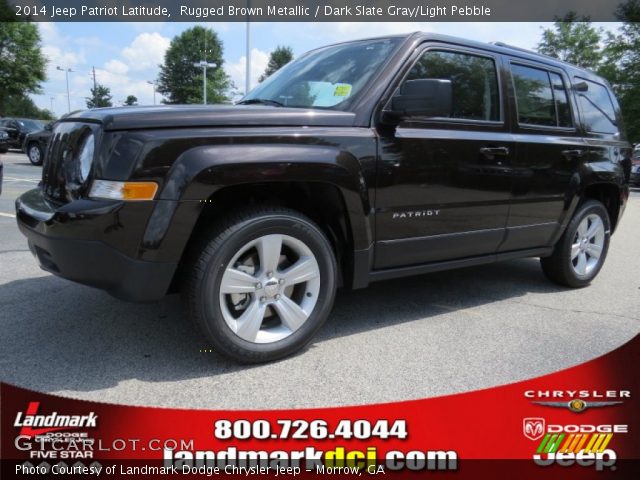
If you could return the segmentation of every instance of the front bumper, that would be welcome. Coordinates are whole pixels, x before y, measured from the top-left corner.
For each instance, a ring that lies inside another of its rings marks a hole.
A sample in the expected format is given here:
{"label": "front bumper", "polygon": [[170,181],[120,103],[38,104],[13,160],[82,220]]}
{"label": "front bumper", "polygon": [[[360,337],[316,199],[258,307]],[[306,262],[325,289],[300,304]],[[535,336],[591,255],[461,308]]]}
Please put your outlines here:
{"label": "front bumper", "polygon": [[[124,202],[115,201],[77,200],[61,206],[54,205],[47,200],[39,188],[27,192],[16,200],[16,216],[20,231],[27,237],[30,249],[39,261],[41,268],[66,279],[105,290],[114,296],[122,299],[141,302],[158,300],[166,294],[178,263],[138,260],[122,250],[137,250],[130,245],[139,243],[134,232],[126,233],[126,224],[132,215],[124,211]],[[123,240],[129,248],[118,248],[113,243],[122,245]],[[118,228],[124,232],[114,233]]]}

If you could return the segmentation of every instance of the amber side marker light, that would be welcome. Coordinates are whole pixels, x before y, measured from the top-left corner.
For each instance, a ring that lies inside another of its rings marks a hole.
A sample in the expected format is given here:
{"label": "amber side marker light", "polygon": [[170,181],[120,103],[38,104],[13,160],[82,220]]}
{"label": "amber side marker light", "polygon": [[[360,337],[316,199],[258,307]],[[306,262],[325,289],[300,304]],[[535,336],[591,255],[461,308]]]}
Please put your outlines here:
{"label": "amber side marker light", "polygon": [[103,180],[95,180],[90,188],[89,196],[93,198],[98,198],[119,200],[136,201],[153,200],[159,186],[153,182],[126,182]]}

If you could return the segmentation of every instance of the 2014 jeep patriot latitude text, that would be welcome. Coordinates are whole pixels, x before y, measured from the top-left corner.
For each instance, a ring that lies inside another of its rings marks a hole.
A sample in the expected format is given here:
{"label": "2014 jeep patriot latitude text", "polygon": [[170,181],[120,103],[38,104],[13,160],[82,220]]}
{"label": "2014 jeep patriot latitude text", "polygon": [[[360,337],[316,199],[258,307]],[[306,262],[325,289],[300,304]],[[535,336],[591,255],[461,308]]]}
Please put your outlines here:
{"label": "2014 jeep patriot latitude text", "polygon": [[216,351],[243,362],[267,361],[288,355],[308,343],[330,313],[337,285],[360,289],[373,281],[522,257],[540,257],[543,270],[552,281],[573,287],[586,286],[601,270],[612,234],[627,202],[631,148],[625,139],[617,102],[605,80],[562,62],[504,45],[476,43],[442,36],[420,33],[336,44],[312,51],[283,68],[233,106],[172,106],[89,110],[66,117],[55,127],[45,161],[41,186],[22,195],[16,202],[18,222],[41,266],[54,274],[103,289],[121,298],[151,302],[171,291],[182,291],[188,310]]}

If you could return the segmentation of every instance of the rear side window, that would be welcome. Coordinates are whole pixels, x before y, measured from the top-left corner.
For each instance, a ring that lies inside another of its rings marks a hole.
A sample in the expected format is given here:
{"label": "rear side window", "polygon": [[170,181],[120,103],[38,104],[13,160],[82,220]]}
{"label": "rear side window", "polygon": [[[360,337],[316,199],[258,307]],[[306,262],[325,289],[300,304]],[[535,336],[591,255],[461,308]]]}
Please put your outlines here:
{"label": "rear side window", "polygon": [[605,86],[594,82],[582,79],[577,77],[575,82],[579,85],[584,84],[588,87],[586,91],[578,91],[577,94],[583,118],[585,129],[590,132],[597,133],[614,134],[618,132],[617,122],[615,116],[615,110],[610,96]]}
{"label": "rear side window", "polygon": [[412,68],[406,80],[429,79],[445,79],[451,81],[453,95],[452,118],[469,120],[490,121],[500,121],[500,105],[497,75],[494,60],[490,58],[464,53],[444,51],[426,51]]}
{"label": "rear side window", "polygon": [[516,98],[519,124],[550,127],[572,127],[571,111],[569,105],[568,97],[562,77],[558,74],[539,69],[521,65],[513,64],[511,68]]}
{"label": "rear side window", "polygon": [[549,74],[553,91],[554,99],[558,121],[558,127],[572,127],[573,124],[567,91],[562,78],[559,74],[550,72]]}

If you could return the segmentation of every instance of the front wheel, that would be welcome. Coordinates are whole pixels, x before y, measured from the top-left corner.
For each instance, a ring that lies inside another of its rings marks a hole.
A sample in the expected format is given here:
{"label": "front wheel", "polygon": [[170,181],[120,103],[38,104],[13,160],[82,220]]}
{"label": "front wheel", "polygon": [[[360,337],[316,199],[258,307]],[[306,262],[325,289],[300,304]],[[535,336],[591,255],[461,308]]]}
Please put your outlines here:
{"label": "front wheel", "polygon": [[576,288],[586,286],[596,277],[603,265],[607,254],[610,240],[610,221],[608,213],[603,204],[595,200],[589,200],[580,206],[569,223],[565,232],[556,245],[551,256],[541,259],[541,266],[546,276],[553,281],[562,285]]}
{"label": "front wheel", "polygon": [[216,351],[242,363],[256,363],[274,360],[291,354],[307,344],[325,321],[332,307],[336,288],[336,262],[330,243],[319,227],[309,219],[292,210],[275,208],[271,209],[252,209],[235,215],[203,237],[198,255],[191,267],[186,287],[187,301],[190,313]]}
{"label": "front wheel", "polygon": [[30,143],[27,149],[27,155],[30,161],[33,165],[38,166],[42,165],[43,157],[43,153],[41,147],[36,143]]}

